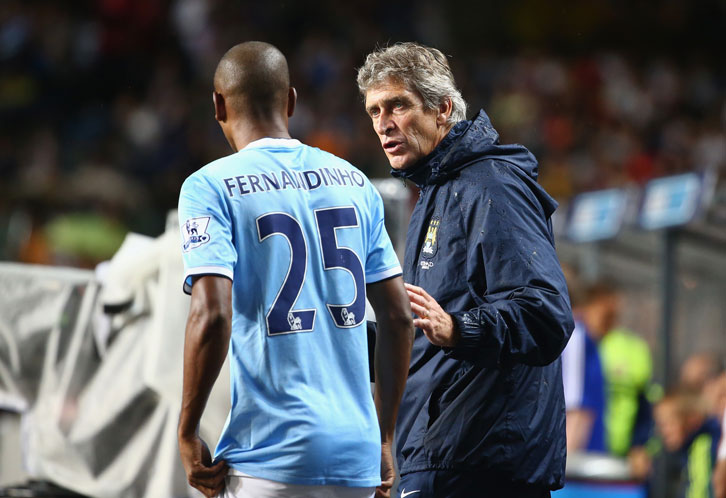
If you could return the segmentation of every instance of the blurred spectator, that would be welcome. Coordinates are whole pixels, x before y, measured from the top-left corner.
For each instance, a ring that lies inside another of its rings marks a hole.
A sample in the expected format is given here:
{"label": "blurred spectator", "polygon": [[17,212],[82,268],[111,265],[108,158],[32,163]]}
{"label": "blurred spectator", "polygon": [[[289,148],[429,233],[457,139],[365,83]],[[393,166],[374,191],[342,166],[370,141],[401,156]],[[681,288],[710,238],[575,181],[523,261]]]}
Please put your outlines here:
{"label": "blurred spectator", "polygon": [[656,424],[666,451],[674,454],[678,457],[681,473],[678,488],[678,496],[683,498],[697,496],[708,497],[714,495],[711,480],[717,454],[717,448],[721,435],[720,421],[710,416],[700,393],[683,390],[667,394],[657,405],[655,411]]}
{"label": "blurred spectator", "polygon": [[726,410],[726,372],[722,372],[717,376],[715,376],[706,382],[702,391],[705,400],[706,400],[710,415],[719,418]]}
{"label": "blurred spectator", "polygon": [[726,498],[726,411],[724,409],[722,426],[721,441],[717,457],[717,463],[714,470],[713,483],[715,498]]}
{"label": "blurred spectator", "polygon": [[602,280],[585,287],[581,284],[571,269],[564,268],[577,326],[563,354],[563,377],[568,415],[568,450],[607,451],[615,456],[628,457],[633,476],[644,481],[650,473],[652,451],[645,448],[652,435],[652,412],[650,399],[652,367],[650,351],[645,341],[630,331],[616,327],[620,308],[620,293],[612,283]]}
{"label": "blurred spectator", "polygon": [[681,387],[696,392],[701,392],[709,382],[716,378],[721,373],[722,367],[717,356],[709,352],[700,352],[692,355],[688,357],[681,367],[680,372],[680,378],[679,382]]}
{"label": "blurred spectator", "polygon": [[720,419],[726,410],[726,372],[724,368],[724,362],[716,355],[710,352],[699,352],[688,357],[681,366],[679,384],[680,388],[691,392],[698,393],[709,416]]}
{"label": "blurred spectator", "polygon": [[646,342],[636,334],[621,327],[616,327],[621,303],[621,295],[615,286],[608,282],[602,281],[590,286],[585,293],[584,299],[590,303],[584,315],[592,334],[597,338],[604,377],[606,406],[604,422],[605,432],[605,444],[608,451],[615,456],[628,457],[633,475],[639,479],[645,479],[650,471],[651,450],[646,446],[651,437],[653,424],[651,403],[652,393],[651,379],[652,375],[652,362],[650,350]]}
{"label": "blurred spectator", "polygon": [[596,340],[603,336],[602,326],[609,326],[609,321],[602,321],[602,314],[592,310],[600,305],[596,294],[588,293],[587,299],[582,301],[575,275],[566,269],[565,274],[568,284],[575,323],[575,328],[562,354],[562,367],[566,409],[567,413],[567,452],[582,451],[605,452],[604,417],[605,404],[604,389],[604,379]]}

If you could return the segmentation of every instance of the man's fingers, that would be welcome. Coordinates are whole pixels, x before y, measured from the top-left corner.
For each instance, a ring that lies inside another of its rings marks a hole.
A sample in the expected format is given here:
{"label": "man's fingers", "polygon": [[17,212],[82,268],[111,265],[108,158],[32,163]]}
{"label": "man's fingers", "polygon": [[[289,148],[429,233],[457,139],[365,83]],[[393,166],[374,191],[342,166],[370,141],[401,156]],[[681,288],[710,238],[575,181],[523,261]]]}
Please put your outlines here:
{"label": "man's fingers", "polygon": [[408,283],[404,283],[406,290],[413,292],[417,294],[421,294],[421,295],[425,293],[425,290],[422,288]]}
{"label": "man's fingers", "polygon": [[390,498],[391,494],[391,490],[393,483],[392,479],[390,482],[386,481],[382,482],[381,486],[376,487],[375,498]]}
{"label": "man's fingers", "polygon": [[427,301],[425,297],[411,291],[407,291],[407,292],[409,299],[412,303],[416,303],[422,306],[426,306],[428,302]]}
{"label": "man's fingers", "polygon": [[212,497],[217,496],[221,494],[225,487],[225,483],[224,478],[221,483],[203,483],[189,480],[190,485],[202,492],[205,496]]}
{"label": "man's fingers", "polygon": [[408,292],[422,297],[426,299],[430,297],[426,291],[423,288],[409,284],[404,284],[406,289]]}
{"label": "man's fingers", "polygon": [[190,483],[194,488],[198,490],[202,493],[208,498],[212,498],[218,495],[220,493],[215,490],[215,489],[205,486],[197,484]]}
{"label": "man's fingers", "polygon": [[213,496],[222,496],[222,494],[225,488],[225,482],[223,481],[220,485],[214,488],[213,493],[214,493]]}
{"label": "man's fingers", "polygon": [[429,310],[423,306],[417,303],[413,302],[411,302],[411,308],[413,312],[417,315],[422,318],[427,318],[429,314]]}
{"label": "man's fingers", "polygon": [[224,476],[221,480],[211,479],[196,479],[190,478],[189,481],[190,484],[195,487],[202,487],[212,489],[219,487],[224,480]]}
{"label": "man's fingers", "polygon": [[208,468],[212,469],[216,473],[222,472],[226,474],[228,470],[228,466],[224,460],[220,460],[220,461]]}
{"label": "man's fingers", "polygon": [[424,302],[435,301],[426,291],[426,290],[420,287],[409,284],[405,284],[406,289],[409,293],[409,295],[414,294],[412,295],[418,296],[423,299]]}
{"label": "man's fingers", "polygon": [[220,471],[212,475],[207,475],[203,476],[198,474],[194,472],[190,473],[189,480],[194,482],[198,484],[210,487],[214,487],[218,486],[220,482],[223,482],[225,478],[227,473],[226,468],[224,471]]}
{"label": "man's fingers", "polygon": [[215,477],[220,474],[225,475],[228,469],[225,461],[221,461],[216,464],[210,467],[199,465],[195,466],[190,473],[190,475],[196,478],[200,479],[211,478]]}
{"label": "man's fingers", "polygon": [[220,475],[225,475],[219,471],[215,471],[210,467],[196,467],[189,472],[189,477],[198,480],[203,480],[212,479]]}
{"label": "man's fingers", "polygon": [[227,469],[224,469],[213,476],[209,477],[200,477],[194,473],[190,474],[189,481],[190,484],[198,489],[206,488],[213,496],[217,494],[224,488]]}
{"label": "man's fingers", "polygon": [[194,483],[209,487],[215,487],[219,485],[226,477],[226,473],[220,473],[214,476],[202,478],[194,475],[190,476],[189,480]]}
{"label": "man's fingers", "polygon": [[441,307],[436,300],[429,295],[422,289],[416,288],[422,292],[418,293],[411,289],[407,289],[407,293],[412,304],[417,304],[425,308],[429,312],[441,310]]}

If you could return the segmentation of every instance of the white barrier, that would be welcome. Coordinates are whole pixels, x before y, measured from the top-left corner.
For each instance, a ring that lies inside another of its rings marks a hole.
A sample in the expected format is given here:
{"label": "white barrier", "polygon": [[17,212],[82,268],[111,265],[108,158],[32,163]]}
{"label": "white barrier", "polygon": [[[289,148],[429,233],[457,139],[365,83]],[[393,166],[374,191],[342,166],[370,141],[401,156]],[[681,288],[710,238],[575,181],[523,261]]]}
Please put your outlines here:
{"label": "white barrier", "polygon": [[[155,240],[132,234],[107,268],[93,271],[0,263],[0,409],[6,412],[0,419],[2,439],[16,444],[0,444],[0,486],[20,482],[28,478],[48,481],[81,494],[99,497],[149,497],[200,496],[187,485],[177,451],[176,428],[180,403],[183,341],[189,298],[182,293],[183,268],[179,248],[179,233],[175,215],[170,215],[166,233]],[[216,441],[229,409],[229,372],[226,364],[213,392],[201,426],[202,436],[213,445]],[[103,303],[126,308],[110,317],[103,313]],[[22,419],[22,435],[9,432],[18,430],[17,416]],[[22,448],[22,455],[18,455],[17,440]]]}

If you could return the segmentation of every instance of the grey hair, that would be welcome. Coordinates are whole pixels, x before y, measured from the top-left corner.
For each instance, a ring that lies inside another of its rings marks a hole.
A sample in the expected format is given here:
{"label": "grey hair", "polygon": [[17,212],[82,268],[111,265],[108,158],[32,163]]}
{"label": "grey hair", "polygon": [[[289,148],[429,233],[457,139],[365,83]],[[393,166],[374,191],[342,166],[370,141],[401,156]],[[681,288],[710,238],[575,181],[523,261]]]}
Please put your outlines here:
{"label": "grey hair", "polygon": [[378,49],[368,55],[363,66],[359,68],[357,76],[358,87],[364,99],[368,90],[390,80],[400,82],[410,89],[417,91],[427,109],[437,109],[446,98],[451,98],[452,110],[447,122],[451,126],[466,118],[467,105],[455,83],[454,78],[445,55],[437,49],[411,42],[405,42]]}

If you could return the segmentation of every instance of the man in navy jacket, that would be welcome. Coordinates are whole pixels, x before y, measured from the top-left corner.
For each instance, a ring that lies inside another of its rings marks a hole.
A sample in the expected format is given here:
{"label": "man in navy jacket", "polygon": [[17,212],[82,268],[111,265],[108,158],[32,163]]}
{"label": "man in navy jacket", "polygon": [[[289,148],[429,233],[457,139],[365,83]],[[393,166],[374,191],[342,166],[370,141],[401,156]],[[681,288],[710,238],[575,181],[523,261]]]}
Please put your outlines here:
{"label": "man in navy jacket", "polygon": [[438,50],[412,43],[402,43],[370,53],[357,75],[367,112],[393,169],[392,175],[413,181],[422,190],[409,224],[403,273],[414,313],[416,330],[408,381],[399,412],[396,443],[401,497],[542,497],[563,486],[566,453],[565,414],[560,355],[574,327],[565,281],[556,255],[550,217],[558,205],[537,183],[537,162],[530,152],[520,145],[501,145],[487,115],[482,110],[470,121],[465,120],[466,104],[455,84],[445,56]]}

